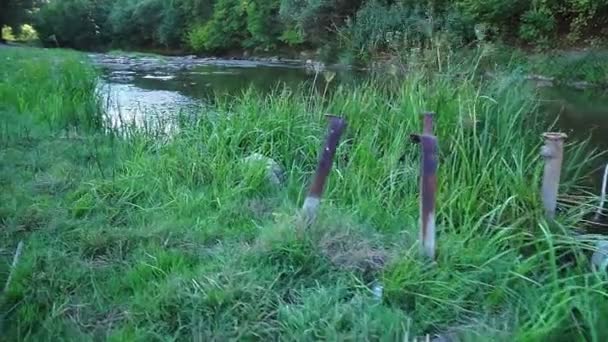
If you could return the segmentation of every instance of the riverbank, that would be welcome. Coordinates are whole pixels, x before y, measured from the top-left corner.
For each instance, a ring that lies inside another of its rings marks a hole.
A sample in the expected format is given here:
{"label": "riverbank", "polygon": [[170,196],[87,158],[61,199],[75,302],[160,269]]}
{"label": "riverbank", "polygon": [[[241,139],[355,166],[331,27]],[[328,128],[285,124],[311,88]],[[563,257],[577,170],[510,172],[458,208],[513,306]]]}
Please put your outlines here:
{"label": "riverbank", "polygon": [[408,53],[385,55],[374,60],[367,65],[332,64],[322,60],[312,52],[296,57],[269,54],[258,56],[243,52],[218,56],[174,55],[165,55],[146,52],[111,51],[104,54],[91,54],[94,63],[111,68],[130,68],[145,71],[151,70],[160,65],[174,70],[187,69],[202,65],[212,64],[230,66],[269,66],[302,67],[318,73],[327,70],[340,71],[351,69],[361,73],[403,75],[418,69],[426,69],[432,72],[442,72],[440,65],[452,64],[475,65],[478,73],[492,76],[496,71],[513,73],[518,72],[524,74],[526,78],[541,87],[565,86],[577,89],[608,89],[608,51],[601,49],[560,50],[540,52],[532,52],[510,47],[488,43],[476,48],[471,48],[455,51],[447,50],[430,54],[424,51],[413,51]]}
{"label": "riverbank", "polygon": [[[1,135],[0,196],[1,254],[0,285],[6,282],[14,251],[20,240],[24,246],[6,293],[1,297],[2,330],[8,339],[107,339],[111,340],[190,339],[377,339],[400,340],[436,335],[462,339],[547,340],[556,339],[604,341],[608,334],[603,319],[608,312],[605,276],[593,273],[588,260],[594,236],[575,235],[595,198],[579,197],[588,169],[597,156],[585,154],[584,142],[573,142],[567,146],[557,223],[545,222],[537,190],[542,169],[539,134],[548,128],[537,116],[538,100],[523,78],[513,73],[479,83],[451,69],[457,75],[412,73],[390,88],[371,83],[337,89],[330,97],[286,90],[263,95],[252,90],[238,97],[218,98],[214,105],[192,117],[176,116],[171,134],[160,128],[127,126],[118,131],[104,127],[94,83],[96,75],[80,53],[52,50],[4,49],[0,51],[0,104]],[[420,131],[419,112],[437,110],[436,134],[441,145],[437,221],[439,233],[437,263],[429,264],[417,256],[419,148],[407,142],[410,133]],[[349,126],[339,149],[317,223],[305,232],[297,224],[297,214],[317,162],[317,154],[326,129],[324,113],[344,114]],[[256,153],[272,159],[282,168],[280,185],[268,182],[266,164],[245,161]]]}

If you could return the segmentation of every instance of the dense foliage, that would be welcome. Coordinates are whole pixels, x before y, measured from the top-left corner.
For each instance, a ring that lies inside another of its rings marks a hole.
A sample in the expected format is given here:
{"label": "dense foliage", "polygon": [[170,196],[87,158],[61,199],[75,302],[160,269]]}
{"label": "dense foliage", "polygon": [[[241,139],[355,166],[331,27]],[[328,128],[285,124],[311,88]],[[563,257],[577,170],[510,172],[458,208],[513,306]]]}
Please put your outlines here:
{"label": "dense foliage", "polygon": [[88,48],[92,46],[149,47],[181,48],[198,52],[224,52],[236,49],[266,51],[288,46],[304,49],[317,48],[333,51],[337,49],[361,57],[397,49],[419,47],[438,40],[453,46],[458,46],[478,40],[499,40],[533,45],[542,47],[559,38],[566,44],[573,44],[604,35],[608,22],[608,0],[435,0],[431,1],[397,0],[128,0],[63,0],[49,2],[41,8],[36,17],[36,27],[45,41],[78,48]]}
{"label": "dense foliage", "polygon": [[[40,0],[0,0],[0,30],[4,29],[6,27],[10,28],[12,33],[18,34],[23,24],[24,24],[31,20],[32,11],[41,5],[42,1]],[[4,37],[3,31],[0,31],[0,43],[9,37]]]}

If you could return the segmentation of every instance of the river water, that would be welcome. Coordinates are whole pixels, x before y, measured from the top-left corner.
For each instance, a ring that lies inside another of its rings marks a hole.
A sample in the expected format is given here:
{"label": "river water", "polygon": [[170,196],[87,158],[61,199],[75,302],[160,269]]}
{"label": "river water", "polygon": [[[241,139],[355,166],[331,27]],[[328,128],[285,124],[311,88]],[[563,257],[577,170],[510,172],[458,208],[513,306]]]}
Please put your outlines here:
{"label": "river water", "polygon": [[358,78],[357,73],[344,70],[319,71],[319,64],[290,60],[273,59],[256,61],[248,60],[229,60],[212,58],[140,56],[135,57],[91,54],[92,61],[102,69],[101,90],[107,97],[106,109],[112,120],[135,121],[143,120],[144,116],[156,115],[161,116],[207,103],[216,96],[229,95],[236,95],[252,87],[259,91],[268,91],[284,86],[293,87],[310,86],[314,84],[318,87],[324,87],[324,75],[331,74],[336,83],[351,82]]}
{"label": "river water", "polygon": [[[323,88],[327,73],[335,75],[334,83],[356,82],[362,78],[361,74],[348,70],[333,70],[320,72],[319,64],[290,60],[281,60],[277,58],[260,61],[250,60],[230,60],[211,58],[197,58],[193,56],[176,57],[140,56],[128,56],[97,54],[91,54],[91,58],[102,70],[102,89],[108,95],[107,108],[113,120],[139,121],[143,119],[143,115],[157,115],[162,116],[190,107],[200,106],[216,95],[237,94],[251,87],[264,91],[269,91],[275,87],[285,85],[291,87],[310,86],[314,83]],[[591,146],[604,151],[608,150],[608,91],[595,89],[579,90],[569,87],[546,87],[541,90],[543,109],[547,116],[547,122],[557,121],[558,129],[577,139],[591,138]]]}

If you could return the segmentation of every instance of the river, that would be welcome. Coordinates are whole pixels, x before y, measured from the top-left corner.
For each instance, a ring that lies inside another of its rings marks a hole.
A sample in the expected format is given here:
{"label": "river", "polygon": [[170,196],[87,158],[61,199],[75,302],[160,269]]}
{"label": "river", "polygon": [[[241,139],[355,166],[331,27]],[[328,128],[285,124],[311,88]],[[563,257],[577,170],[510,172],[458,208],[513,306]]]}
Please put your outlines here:
{"label": "river", "polygon": [[270,91],[280,86],[297,87],[315,84],[318,88],[325,85],[324,75],[331,74],[336,83],[352,82],[359,77],[357,73],[343,69],[320,71],[322,67],[318,64],[291,60],[268,59],[264,60],[232,60],[212,58],[197,58],[193,56],[177,57],[141,56],[128,56],[97,54],[91,54],[92,61],[102,69],[101,90],[107,96],[106,109],[113,120],[139,121],[145,116],[154,115],[163,116],[181,109],[199,106],[208,102],[215,96],[236,95],[252,87],[259,91]]}
{"label": "river", "polygon": [[[319,72],[322,67],[315,63],[275,58],[260,60],[232,60],[213,58],[197,58],[193,56],[169,57],[134,55],[91,54],[92,61],[102,69],[102,86],[104,93],[109,94],[107,103],[110,116],[115,120],[141,121],[143,115],[164,115],[186,108],[203,104],[216,95],[237,94],[251,87],[264,91],[269,91],[275,87],[285,85],[290,87],[309,86],[314,83],[322,88],[328,73],[336,77],[334,83],[356,82],[362,78],[361,74],[348,69],[335,69]],[[567,133],[572,139],[591,139],[591,146],[604,151],[608,150],[608,91],[593,89],[581,90],[570,87],[543,87],[541,91],[543,111],[547,116],[547,123],[556,122],[559,130]]]}

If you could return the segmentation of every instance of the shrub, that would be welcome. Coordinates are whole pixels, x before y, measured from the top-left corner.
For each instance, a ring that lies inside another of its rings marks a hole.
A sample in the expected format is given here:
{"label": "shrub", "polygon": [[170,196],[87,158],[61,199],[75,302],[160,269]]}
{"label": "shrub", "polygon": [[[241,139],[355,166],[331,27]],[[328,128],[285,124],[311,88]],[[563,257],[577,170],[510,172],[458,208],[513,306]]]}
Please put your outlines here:
{"label": "shrub", "polygon": [[[0,43],[4,42],[4,38],[9,39],[12,37],[2,35],[6,26],[12,30],[13,37],[18,36],[23,25],[31,23],[33,13],[41,4],[42,0],[2,0],[0,3]],[[7,35],[10,32],[6,32]]]}
{"label": "shrub", "polygon": [[[205,24],[204,28],[198,28],[195,33],[204,50],[215,51],[227,50],[228,49],[238,47],[243,40],[247,38],[246,31],[246,8],[241,0],[220,0],[215,3],[212,18]],[[195,46],[190,46],[196,50],[199,51]]]}
{"label": "shrub", "polygon": [[521,19],[522,23],[519,29],[519,37],[528,42],[541,41],[546,42],[548,38],[554,30],[555,26],[555,20],[550,10],[542,7],[541,9],[531,10],[523,14]]}
{"label": "shrub", "polygon": [[279,5],[279,0],[261,0],[248,2],[246,7],[247,21],[247,31],[251,35],[243,44],[246,48],[263,49],[274,48],[281,30],[280,23],[278,19]]}
{"label": "shrub", "polygon": [[608,0],[563,0],[557,2],[555,10],[565,19],[564,25],[568,25],[569,36],[571,40],[578,40],[585,34],[593,34],[600,35],[606,32],[601,32],[608,24]]}
{"label": "shrub", "polygon": [[65,0],[61,1],[51,1],[40,9],[35,17],[34,26],[44,44],[57,45],[76,48],[92,48],[104,45],[110,40],[109,31],[106,25],[106,20],[109,9],[110,2],[105,2],[90,0]]}
{"label": "shrub", "polygon": [[7,26],[3,27],[1,32],[2,37],[8,40],[27,41],[33,41],[38,39],[38,35],[34,28],[30,24],[26,24],[20,26],[18,30],[14,31],[11,27]]}
{"label": "shrub", "polygon": [[279,38],[279,40],[286,44],[290,46],[295,46],[304,43],[305,40],[301,31],[294,27],[290,27],[283,31],[283,32]]}
{"label": "shrub", "polygon": [[205,51],[205,43],[207,35],[205,28],[205,25],[195,25],[188,33],[187,38],[187,42],[190,48],[196,51]]}
{"label": "shrub", "polygon": [[163,7],[162,0],[117,0],[112,9],[109,20],[111,25],[114,41],[122,45],[148,46],[153,44],[159,40],[156,34],[156,29],[162,20],[162,11]]}
{"label": "shrub", "polygon": [[184,21],[185,15],[179,8],[176,0],[163,1],[162,18],[159,25],[156,30],[158,42],[166,47],[178,47],[181,43],[184,30]]}
{"label": "shrub", "polygon": [[185,29],[185,15],[180,6],[179,0],[117,0],[114,5],[110,14],[109,19],[112,30],[114,42],[120,45],[141,46],[152,46],[179,47],[182,42],[182,36]]}
{"label": "shrub", "polygon": [[323,43],[331,38],[331,34],[347,20],[347,18],[354,16],[357,11],[363,2],[362,0],[355,0],[351,1],[345,0],[281,0],[280,9],[279,13],[283,22],[288,26],[294,27],[300,32],[307,41],[313,44],[318,44]]}
{"label": "shrub", "polygon": [[384,5],[378,1],[369,1],[356,14],[355,19],[347,21],[345,28],[341,30],[342,46],[363,56],[385,51],[400,51],[415,47],[424,47],[436,42],[440,35],[442,42],[446,36],[449,41],[455,45],[470,41],[474,39],[473,23],[451,7],[441,3],[439,7],[423,8],[410,1],[405,1],[391,5]]}
{"label": "shrub", "polygon": [[458,0],[456,3],[459,10],[464,14],[472,18],[477,22],[487,24],[503,35],[514,35],[517,31],[517,24],[522,14],[530,8],[530,0]]}
{"label": "shrub", "polygon": [[186,25],[191,26],[204,23],[210,19],[213,13],[213,9],[215,0],[177,0],[177,5],[181,13],[183,13],[185,22]]}
{"label": "shrub", "polygon": [[195,24],[188,34],[188,40],[190,47],[196,51],[224,51],[229,49],[242,47],[263,50],[275,47],[281,31],[281,25],[278,19],[279,4],[278,0],[262,0],[254,1],[232,0],[220,0],[215,3],[211,19],[205,25]]}

